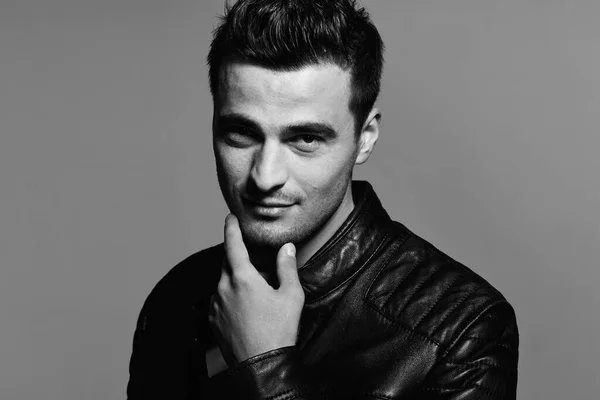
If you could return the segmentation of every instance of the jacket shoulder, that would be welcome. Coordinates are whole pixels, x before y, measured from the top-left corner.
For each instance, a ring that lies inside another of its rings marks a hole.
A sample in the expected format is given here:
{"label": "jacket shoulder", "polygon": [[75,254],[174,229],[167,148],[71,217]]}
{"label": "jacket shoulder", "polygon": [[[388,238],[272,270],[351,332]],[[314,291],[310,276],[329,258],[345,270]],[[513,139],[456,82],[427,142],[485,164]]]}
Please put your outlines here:
{"label": "jacket shoulder", "polygon": [[163,278],[159,280],[150,293],[144,305],[144,309],[162,307],[169,303],[178,302],[183,301],[187,303],[197,301],[198,295],[204,291],[209,289],[213,283],[218,281],[221,269],[221,264],[224,253],[223,243],[200,251],[189,256],[171,268]]}
{"label": "jacket shoulder", "polygon": [[404,239],[370,284],[366,298],[369,304],[388,319],[428,339],[443,348],[448,348],[464,330],[480,317],[493,311],[500,318],[508,322],[514,320],[514,312],[502,294],[483,278],[467,267],[448,256],[423,239],[409,231],[402,224],[397,224],[397,229],[401,231]]}

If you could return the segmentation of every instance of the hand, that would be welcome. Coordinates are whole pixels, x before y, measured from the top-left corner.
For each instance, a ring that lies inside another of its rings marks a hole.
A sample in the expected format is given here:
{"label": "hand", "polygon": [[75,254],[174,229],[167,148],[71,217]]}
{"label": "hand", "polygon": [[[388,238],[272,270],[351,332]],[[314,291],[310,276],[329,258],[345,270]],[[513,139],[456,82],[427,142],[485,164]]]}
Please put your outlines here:
{"label": "hand", "polygon": [[299,281],[295,255],[295,246],[290,242],[279,249],[276,262],[277,276],[280,284],[277,290],[270,286],[251,263],[247,250],[243,242],[238,220],[234,215],[230,214],[225,221],[225,236],[224,240],[226,257],[217,290],[213,296],[209,316],[209,322],[213,332],[218,339],[223,357],[230,367],[251,357],[278,348],[295,345],[297,338],[300,317],[304,301],[304,293]]}

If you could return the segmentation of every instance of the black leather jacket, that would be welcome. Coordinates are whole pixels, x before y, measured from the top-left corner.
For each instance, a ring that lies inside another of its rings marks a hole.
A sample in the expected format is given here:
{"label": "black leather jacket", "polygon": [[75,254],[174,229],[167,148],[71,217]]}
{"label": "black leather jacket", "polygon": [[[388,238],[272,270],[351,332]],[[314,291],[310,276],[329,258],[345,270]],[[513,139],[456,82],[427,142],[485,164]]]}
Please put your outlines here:
{"label": "black leather jacket", "polygon": [[391,220],[367,182],[352,182],[356,207],[339,231],[298,271],[305,293],[305,300],[297,346],[278,349],[254,357],[209,379],[206,372],[205,351],[212,341],[207,322],[208,301],[216,286],[224,253],[221,245],[194,254],[173,268],[156,286],[144,304],[137,323],[130,366],[130,378],[127,390],[129,399],[310,399],[511,399],[516,397],[518,346],[518,333],[514,310],[500,293],[474,272],[444,254],[400,224]]}

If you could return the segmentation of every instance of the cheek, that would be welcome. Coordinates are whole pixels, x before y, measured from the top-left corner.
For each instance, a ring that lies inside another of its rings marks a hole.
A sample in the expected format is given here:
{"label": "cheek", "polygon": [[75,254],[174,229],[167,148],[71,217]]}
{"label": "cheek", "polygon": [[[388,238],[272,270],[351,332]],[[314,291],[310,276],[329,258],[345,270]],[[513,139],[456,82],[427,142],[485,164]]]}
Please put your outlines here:
{"label": "cheek", "polygon": [[333,200],[337,193],[344,190],[350,180],[353,167],[351,159],[346,157],[336,158],[329,157],[324,159],[320,162],[310,163],[297,168],[296,179],[305,190],[309,196],[314,199],[319,198],[323,201]]}
{"label": "cheek", "polygon": [[239,181],[244,179],[249,170],[248,163],[248,157],[243,151],[234,151],[237,149],[225,149],[217,147],[215,149],[215,156],[218,172],[222,179],[226,179],[229,185],[236,185]]}

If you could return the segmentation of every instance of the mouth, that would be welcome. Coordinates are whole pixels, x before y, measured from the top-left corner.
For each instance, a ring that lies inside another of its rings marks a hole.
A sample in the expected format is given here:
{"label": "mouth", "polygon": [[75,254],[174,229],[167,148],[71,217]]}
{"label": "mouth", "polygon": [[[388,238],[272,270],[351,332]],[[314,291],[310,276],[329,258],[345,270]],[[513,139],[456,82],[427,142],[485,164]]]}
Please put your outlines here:
{"label": "mouth", "polygon": [[252,213],[258,216],[269,217],[276,217],[280,216],[288,210],[295,204],[289,203],[266,201],[254,201],[244,197],[241,198],[246,208],[250,209]]}

